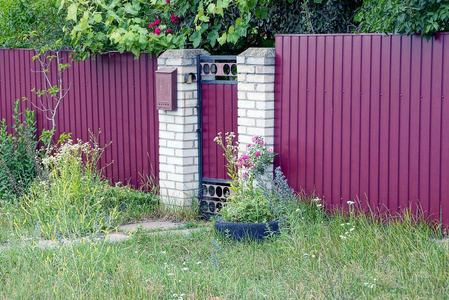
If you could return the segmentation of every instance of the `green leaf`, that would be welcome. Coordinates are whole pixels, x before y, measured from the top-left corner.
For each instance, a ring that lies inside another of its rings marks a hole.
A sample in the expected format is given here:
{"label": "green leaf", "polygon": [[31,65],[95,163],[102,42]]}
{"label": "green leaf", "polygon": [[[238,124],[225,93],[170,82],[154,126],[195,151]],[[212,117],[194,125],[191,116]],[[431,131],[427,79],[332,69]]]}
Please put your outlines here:
{"label": "green leaf", "polygon": [[95,14],[93,18],[94,22],[99,23],[102,21],[102,17],[101,14]]}
{"label": "green leaf", "polygon": [[67,12],[67,16],[66,19],[68,20],[72,20],[76,22],[77,21],[77,17],[78,5],[77,3],[72,3],[68,8]]}
{"label": "green leaf", "polygon": [[124,10],[128,13],[132,15],[137,15],[140,9],[140,6],[137,2],[137,5],[134,5],[130,3],[127,3],[124,8]]}
{"label": "green leaf", "polygon": [[203,22],[209,22],[210,20],[211,19],[207,16],[204,15],[200,17],[199,20]]}
{"label": "green leaf", "polygon": [[221,45],[225,44],[227,39],[227,35],[226,32],[224,32],[221,37],[216,40],[219,42],[220,46]]}
{"label": "green leaf", "polygon": [[200,45],[201,41],[201,33],[200,31],[196,31],[190,36],[189,40],[193,42],[193,47],[196,48]]}

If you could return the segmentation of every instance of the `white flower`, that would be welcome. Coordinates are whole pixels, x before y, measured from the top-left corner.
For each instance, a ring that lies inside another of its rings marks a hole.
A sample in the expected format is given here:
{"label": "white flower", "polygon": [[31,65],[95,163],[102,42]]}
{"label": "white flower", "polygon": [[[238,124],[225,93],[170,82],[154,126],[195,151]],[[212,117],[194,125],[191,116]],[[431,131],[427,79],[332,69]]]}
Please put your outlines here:
{"label": "white flower", "polygon": [[197,265],[199,265],[203,262],[199,261],[198,260]]}
{"label": "white flower", "polygon": [[320,207],[322,206],[322,204],[318,204],[315,206]]}
{"label": "white flower", "polygon": [[313,200],[313,201],[318,202],[322,201],[321,200],[319,197],[315,197]]}
{"label": "white flower", "polygon": [[347,237],[342,235],[338,236],[342,239],[346,239]]}
{"label": "white flower", "polygon": [[174,276],[174,273],[169,273],[166,275],[170,276]]}
{"label": "white flower", "polygon": [[299,207],[297,210],[296,208],[296,212],[299,212],[300,211]]}
{"label": "white flower", "polygon": [[353,227],[348,230],[351,232],[356,229]]}
{"label": "white flower", "polygon": [[350,206],[355,204],[355,202],[353,201],[347,201],[347,204]]}
{"label": "white flower", "polygon": [[181,269],[184,271],[186,271],[190,269],[186,267]]}
{"label": "white flower", "polygon": [[343,223],[341,223],[340,226],[345,226],[345,224]]}
{"label": "white flower", "polygon": [[160,253],[162,254],[166,254],[166,251],[161,251]]}

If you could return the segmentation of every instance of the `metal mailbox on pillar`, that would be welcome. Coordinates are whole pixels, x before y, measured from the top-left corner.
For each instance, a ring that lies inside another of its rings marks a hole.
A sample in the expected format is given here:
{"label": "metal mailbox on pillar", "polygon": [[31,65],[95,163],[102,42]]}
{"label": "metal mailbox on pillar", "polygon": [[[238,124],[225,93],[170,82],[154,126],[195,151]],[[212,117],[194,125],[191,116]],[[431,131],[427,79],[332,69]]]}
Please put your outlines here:
{"label": "metal mailbox on pillar", "polygon": [[177,68],[162,68],[154,72],[156,73],[156,91],[157,109],[164,110],[177,110]]}

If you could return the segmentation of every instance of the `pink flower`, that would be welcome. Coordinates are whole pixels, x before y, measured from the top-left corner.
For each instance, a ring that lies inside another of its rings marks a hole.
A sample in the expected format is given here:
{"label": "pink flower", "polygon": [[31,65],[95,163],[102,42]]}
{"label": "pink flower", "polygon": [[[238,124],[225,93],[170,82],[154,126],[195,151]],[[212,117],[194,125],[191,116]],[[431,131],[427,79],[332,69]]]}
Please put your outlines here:
{"label": "pink flower", "polygon": [[250,157],[246,154],[243,154],[240,158],[240,160],[245,161]]}
{"label": "pink flower", "polygon": [[259,135],[255,135],[252,139],[252,142],[256,142],[259,138]]}
{"label": "pink flower", "polygon": [[156,28],[154,33],[157,35],[160,35],[161,33],[161,31],[159,27]]}
{"label": "pink flower", "polygon": [[259,141],[259,143],[262,147],[264,144],[264,142],[263,141]]}
{"label": "pink flower", "polygon": [[251,144],[248,144],[247,146],[248,148],[251,147]]}
{"label": "pink flower", "polygon": [[166,3],[170,3],[170,0],[166,0]]}
{"label": "pink flower", "polygon": [[[172,33],[172,29],[167,29],[166,32],[168,34]],[[168,1],[169,1],[170,0],[168,0]]]}
{"label": "pink flower", "polygon": [[150,23],[148,27],[150,28],[154,26],[154,22],[151,23],[151,25]]}
{"label": "pink flower", "polygon": [[176,23],[180,21],[180,18],[174,14],[173,15],[172,13],[171,18],[172,23]]}
{"label": "pink flower", "polygon": [[260,152],[256,152],[255,155],[257,157],[258,157],[262,154]]}
{"label": "pink flower", "polygon": [[157,19],[155,19],[153,23],[155,24],[153,25],[159,25],[160,23],[161,22]]}
{"label": "pink flower", "polygon": [[269,152],[273,152],[273,148],[271,147],[269,148],[268,149]]}
{"label": "pink flower", "polygon": [[249,177],[249,175],[245,170],[242,174],[242,177],[245,178]]}
{"label": "pink flower", "polygon": [[249,166],[249,168],[251,168],[255,166],[252,162]]}

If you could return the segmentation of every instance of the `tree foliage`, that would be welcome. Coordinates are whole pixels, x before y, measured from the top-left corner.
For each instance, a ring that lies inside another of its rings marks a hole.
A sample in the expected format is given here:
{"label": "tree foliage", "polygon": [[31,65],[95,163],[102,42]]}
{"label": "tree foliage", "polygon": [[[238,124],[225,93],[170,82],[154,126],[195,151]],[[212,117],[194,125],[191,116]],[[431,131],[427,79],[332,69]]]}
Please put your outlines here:
{"label": "tree foliage", "polygon": [[355,8],[359,5],[359,1],[339,0],[216,0],[153,0],[149,1],[137,0],[118,0],[110,2],[103,0],[62,0],[61,9],[66,11],[69,24],[66,28],[70,35],[75,49],[82,58],[90,54],[111,50],[130,51],[137,55],[142,51],[156,53],[172,48],[204,48],[212,52],[238,53],[248,46],[273,45],[274,33],[310,33],[347,32],[352,30],[351,24]]}
{"label": "tree foliage", "polygon": [[368,32],[397,33],[410,35],[416,33],[429,37],[437,32],[449,30],[449,0],[364,0],[363,5],[358,10],[355,20],[361,23],[359,29],[362,32]]}
{"label": "tree foliage", "polygon": [[38,49],[43,46],[60,47],[67,49],[70,48],[70,41],[64,37],[63,27],[65,26],[65,15],[58,13],[57,0],[0,0],[0,47],[13,48],[31,48]]}
{"label": "tree foliage", "polygon": [[213,53],[238,53],[250,46],[273,46],[275,33],[332,33],[353,31],[355,27],[352,22],[355,9],[360,6],[361,0],[352,1],[348,0],[0,0],[0,29],[7,34],[0,36],[0,46],[20,48],[40,48],[46,44],[46,50],[53,48],[74,49],[80,59],[84,59],[91,54],[102,53],[109,51],[132,52],[137,55],[141,52],[159,53],[166,49],[175,48],[204,48]]}

